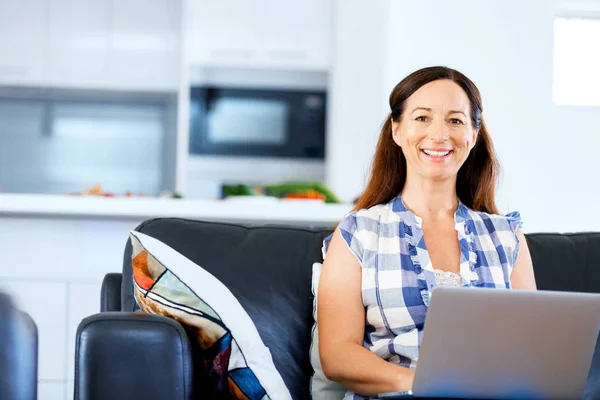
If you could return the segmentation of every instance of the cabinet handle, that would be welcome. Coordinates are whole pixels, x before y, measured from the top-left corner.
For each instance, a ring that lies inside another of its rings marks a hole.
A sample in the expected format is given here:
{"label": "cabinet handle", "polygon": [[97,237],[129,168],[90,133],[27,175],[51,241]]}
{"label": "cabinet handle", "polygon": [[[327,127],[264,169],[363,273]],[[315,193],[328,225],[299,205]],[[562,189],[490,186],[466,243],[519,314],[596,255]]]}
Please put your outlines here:
{"label": "cabinet handle", "polygon": [[250,59],[254,56],[252,52],[247,50],[238,50],[221,49],[217,50],[213,50],[210,55],[215,58],[236,59]]}
{"label": "cabinet handle", "polygon": [[284,50],[279,51],[272,51],[268,52],[268,57],[274,60],[282,60],[299,61],[306,60],[308,57],[307,53],[302,51],[297,51],[289,50],[291,51]]}

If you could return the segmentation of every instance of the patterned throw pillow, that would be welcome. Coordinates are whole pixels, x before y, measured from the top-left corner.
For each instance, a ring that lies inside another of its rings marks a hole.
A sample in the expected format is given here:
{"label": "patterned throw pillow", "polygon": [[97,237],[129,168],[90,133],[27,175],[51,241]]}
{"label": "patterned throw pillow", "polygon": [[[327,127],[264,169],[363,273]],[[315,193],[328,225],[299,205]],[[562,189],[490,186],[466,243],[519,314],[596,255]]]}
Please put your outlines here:
{"label": "patterned throw pillow", "polygon": [[313,263],[312,288],[314,297],[313,310],[314,323],[312,333],[312,338],[310,358],[314,373],[311,379],[311,396],[313,400],[339,400],[343,399],[346,389],[338,383],[327,379],[323,371],[320,360],[319,349],[319,341],[317,319],[317,306],[318,286],[322,267],[322,263]]}
{"label": "patterned throw pillow", "polygon": [[243,400],[291,400],[291,396],[283,380],[274,365],[269,351],[262,341],[253,322],[234,296],[219,280],[202,268],[160,241],[144,234],[131,231],[132,255],[132,263],[135,297],[142,311],[166,316],[174,319],[185,325],[192,331],[199,342],[212,389],[211,398]]}

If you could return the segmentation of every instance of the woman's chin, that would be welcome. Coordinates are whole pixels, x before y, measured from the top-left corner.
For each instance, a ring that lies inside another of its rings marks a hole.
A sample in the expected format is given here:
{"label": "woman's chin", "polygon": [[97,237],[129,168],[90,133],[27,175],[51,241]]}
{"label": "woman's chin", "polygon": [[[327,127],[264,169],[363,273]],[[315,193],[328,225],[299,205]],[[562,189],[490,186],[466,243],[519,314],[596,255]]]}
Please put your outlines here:
{"label": "woman's chin", "polygon": [[427,180],[437,182],[442,182],[456,179],[457,174],[453,171],[443,170],[436,169],[438,170],[429,170],[424,173],[422,177]]}

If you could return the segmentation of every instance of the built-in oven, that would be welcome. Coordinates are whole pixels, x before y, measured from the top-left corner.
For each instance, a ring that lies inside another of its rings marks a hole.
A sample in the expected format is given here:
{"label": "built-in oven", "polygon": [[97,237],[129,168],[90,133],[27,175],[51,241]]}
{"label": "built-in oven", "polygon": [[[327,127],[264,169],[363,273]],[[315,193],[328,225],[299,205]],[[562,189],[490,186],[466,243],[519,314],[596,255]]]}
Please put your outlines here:
{"label": "built-in oven", "polygon": [[214,85],[203,85],[191,87],[190,108],[190,154],[195,155],[210,155],[268,157],[323,160],[325,156],[326,103],[326,92],[317,90],[257,88],[239,87],[221,87]]}

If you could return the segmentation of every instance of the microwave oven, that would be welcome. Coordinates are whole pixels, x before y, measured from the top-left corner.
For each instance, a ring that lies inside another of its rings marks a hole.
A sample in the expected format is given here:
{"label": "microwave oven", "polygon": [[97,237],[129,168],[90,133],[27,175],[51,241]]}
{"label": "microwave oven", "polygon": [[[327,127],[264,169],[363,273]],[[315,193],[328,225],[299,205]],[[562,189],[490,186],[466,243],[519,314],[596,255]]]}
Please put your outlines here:
{"label": "microwave oven", "polygon": [[234,87],[202,86],[192,86],[190,94],[190,155],[210,155],[264,157],[275,157],[291,159],[308,159],[323,160],[325,155],[326,109],[326,92],[313,90]]}

